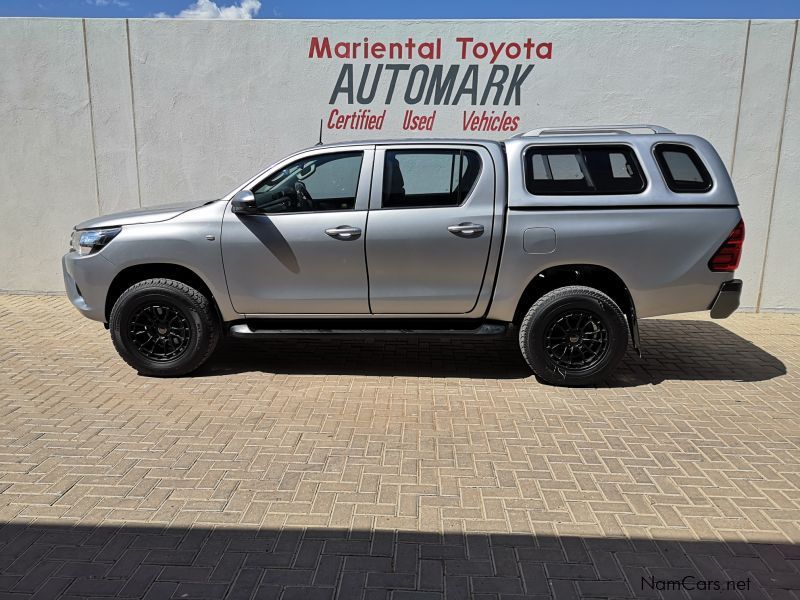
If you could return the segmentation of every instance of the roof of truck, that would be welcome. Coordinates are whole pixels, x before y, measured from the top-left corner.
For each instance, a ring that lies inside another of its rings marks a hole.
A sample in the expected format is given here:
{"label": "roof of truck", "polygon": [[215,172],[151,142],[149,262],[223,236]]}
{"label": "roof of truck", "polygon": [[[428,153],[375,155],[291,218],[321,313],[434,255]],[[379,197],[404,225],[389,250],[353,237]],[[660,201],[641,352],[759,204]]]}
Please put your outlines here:
{"label": "roof of truck", "polygon": [[[518,139],[553,137],[599,136],[648,136],[669,134],[674,135],[673,131],[662,126],[650,124],[617,124],[615,125],[566,126],[554,126],[535,128],[510,137],[506,141]],[[466,137],[461,138],[404,138],[353,140],[324,144],[320,144],[303,149],[308,150],[315,148],[332,148],[356,145],[430,144],[460,144],[469,143],[485,145],[502,145],[504,141]]]}

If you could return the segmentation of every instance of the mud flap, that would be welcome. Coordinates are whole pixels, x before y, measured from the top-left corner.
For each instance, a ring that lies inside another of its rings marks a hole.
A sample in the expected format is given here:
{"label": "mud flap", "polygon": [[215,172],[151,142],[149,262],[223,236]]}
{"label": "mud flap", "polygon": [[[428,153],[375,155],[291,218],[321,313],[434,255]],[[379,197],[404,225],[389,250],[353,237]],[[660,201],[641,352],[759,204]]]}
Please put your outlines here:
{"label": "mud flap", "polygon": [[636,352],[641,359],[642,355],[640,341],[640,337],[638,324],[638,320],[633,299],[628,289],[624,288],[628,296],[629,304],[629,311],[626,311],[626,316],[630,330],[633,347]]}

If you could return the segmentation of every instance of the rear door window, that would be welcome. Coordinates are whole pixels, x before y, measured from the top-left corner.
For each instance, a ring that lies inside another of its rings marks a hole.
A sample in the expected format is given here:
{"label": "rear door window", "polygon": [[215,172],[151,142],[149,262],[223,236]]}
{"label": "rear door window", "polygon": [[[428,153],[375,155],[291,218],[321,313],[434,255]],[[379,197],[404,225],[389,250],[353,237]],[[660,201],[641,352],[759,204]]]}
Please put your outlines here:
{"label": "rear door window", "polygon": [[387,150],[385,154],[383,186],[382,208],[452,207],[461,205],[469,195],[477,180],[481,169],[481,161],[479,155],[474,150],[450,149]]}
{"label": "rear door window", "polygon": [[679,193],[701,193],[709,191],[712,186],[712,180],[705,166],[695,151],[690,147],[678,144],[657,144],[654,150],[654,154],[659,167],[670,190]]}
{"label": "rear door window", "polygon": [[591,195],[634,194],[642,192],[646,186],[646,180],[640,165],[631,147],[620,145],[569,145],[567,146],[535,146],[527,150],[525,162],[525,178],[528,191],[536,195]]}

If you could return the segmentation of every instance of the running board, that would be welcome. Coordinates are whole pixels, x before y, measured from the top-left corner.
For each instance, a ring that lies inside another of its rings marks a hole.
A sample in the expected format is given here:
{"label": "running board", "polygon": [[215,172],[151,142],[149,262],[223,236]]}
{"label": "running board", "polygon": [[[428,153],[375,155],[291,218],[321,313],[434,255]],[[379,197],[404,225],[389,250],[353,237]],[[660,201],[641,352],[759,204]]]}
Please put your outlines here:
{"label": "running board", "polygon": [[501,336],[507,332],[507,326],[503,324],[491,324],[485,323],[474,329],[344,329],[329,328],[309,329],[252,329],[248,323],[231,325],[229,332],[231,337],[251,339],[302,336],[317,336],[321,335],[373,337],[378,336],[402,336],[406,335],[415,336],[458,337],[467,336]]}

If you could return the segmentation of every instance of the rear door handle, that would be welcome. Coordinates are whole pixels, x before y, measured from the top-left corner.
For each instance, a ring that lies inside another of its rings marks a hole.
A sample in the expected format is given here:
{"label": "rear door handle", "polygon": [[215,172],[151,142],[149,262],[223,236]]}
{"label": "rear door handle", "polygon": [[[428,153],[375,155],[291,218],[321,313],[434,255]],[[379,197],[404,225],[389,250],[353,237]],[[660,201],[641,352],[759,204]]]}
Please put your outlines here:
{"label": "rear door handle", "polygon": [[457,225],[452,225],[448,227],[448,231],[460,237],[470,238],[482,236],[485,227],[482,225],[469,222],[464,222]]}
{"label": "rear door handle", "polygon": [[325,230],[326,234],[335,239],[342,240],[354,240],[360,237],[361,233],[361,229],[347,225],[343,225],[335,228],[330,228]]}

